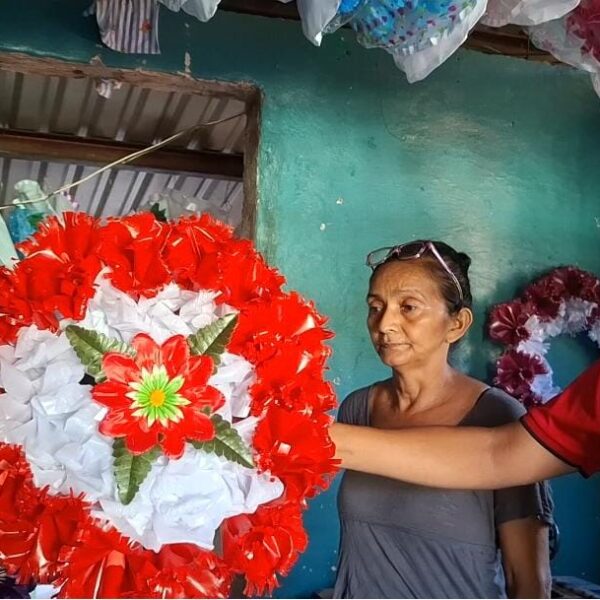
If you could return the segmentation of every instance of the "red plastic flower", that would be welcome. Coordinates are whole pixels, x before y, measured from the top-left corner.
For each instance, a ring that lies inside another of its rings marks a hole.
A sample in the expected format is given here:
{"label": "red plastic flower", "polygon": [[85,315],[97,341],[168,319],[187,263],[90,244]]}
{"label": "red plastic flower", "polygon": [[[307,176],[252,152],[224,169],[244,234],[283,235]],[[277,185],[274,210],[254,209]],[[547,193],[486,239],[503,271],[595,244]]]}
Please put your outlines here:
{"label": "red plastic flower", "polygon": [[531,307],[532,314],[536,314],[541,321],[548,321],[558,317],[562,299],[557,285],[548,278],[544,278],[528,287],[523,296],[525,300]]}
{"label": "red plastic flower", "polygon": [[50,496],[47,492],[38,490],[32,501],[27,518],[23,517],[7,520],[0,520],[0,558],[7,567],[9,572],[16,575],[18,583],[27,584],[33,581],[41,583],[50,583],[56,579],[64,565],[60,559],[60,554],[64,546],[73,543],[79,523],[85,518],[85,506],[80,497],[64,496]]}
{"label": "red plastic flower", "polygon": [[96,257],[88,257],[80,262],[71,262],[48,252],[38,252],[16,265],[13,276],[13,284],[17,298],[27,298],[32,312],[31,320],[40,328],[56,329],[60,318],[83,319],[88,301],[95,293],[94,282],[102,266]]}
{"label": "red plastic flower", "polygon": [[153,560],[153,553],[129,541],[112,528],[102,528],[89,519],[82,522],[76,540],[70,545],[65,545],[59,558],[64,565],[60,578],[54,585],[62,585],[58,598],[106,598],[145,597],[138,595],[141,583],[138,578],[146,562]]}
{"label": "red plastic flower", "polygon": [[251,388],[252,401],[251,408],[252,415],[261,416],[264,410],[273,405],[287,409],[309,417],[314,421],[325,425],[329,424],[330,418],[326,413],[336,407],[336,400],[335,393],[330,384],[325,381],[323,375],[323,367],[319,364],[314,362],[305,369],[298,369],[305,357],[303,351],[297,350],[296,355],[288,349],[288,353],[282,353],[277,357],[268,361],[257,369],[257,381]]}
{"label": "red plastic flower", "polygon": [[33,321],[33,310],[30,302],[26,297],[18,295],[15,288],[14,273],[5,267],[0,267],[0,343],[12,343],[16,340],[17,334],[20,328],[26,326],[31,325]]}
{"label": "red plastic flower", "polygon": [[325,319],[319,315],[311,304],[303,300],[296,293],[279,296],[268,302],[254,302],[240,312],[238,324],[229,346],[231,352],[240,354],[256,365],[285,353],[293,363],[297,360],[299,350],[303,358],[296,366],[296,374],[314,360],[323,363],[331,352],[322,342],[331,337],[331,333],[324,329]]}
{"label": "red plastic flower", "polygon": [[511,349],[502,355],[497,362],[497,374],[494,380],[495,383],[509,394],[519,398],[527,397],[530,393],[530,388],[533,381],[536,376],[548,373],[547,369],[540,357],[536,355],[531,355]]}
{"label": "red plastic flower", "polygon": [[109,278],[115,287],[126,292],[151,296],[171,278],[162,257],[162,252],[167,236],[169,226],[156,220],[151,213],[143,213],[128,217],[111,220],[102,228],[99,254],[104,263],[111,268]]}
{"label": "red plastic flower", "polygon": [[517,300],[512,302],[497,305],[491,312],[490,317],[489,333],[491,338],[503,344],[508,345],[518,344],[521,341],[529,339],[531,332],[524,326],[531,315],[531,306]]}
{"label": "red plastic flower", "polygon": [[97,251],[99,238],[97,221],[92,217],[79,213],[65,213],[63,223],[57,218],[50,218],[40,226],[40,230],[28,240],[18,246],[27,259],[17,264],[12,275],[12,284],[16,298],[27,298],[33,314],[32,320],[38,327],[56,329],[59,318],[83,319],[88,300],[95,294],[94,282],[102,267]]}
{"label": "red plastic flower", "polygon": [[564,299],[575,298],[579,298],[589,301],[594,301],[595,297],[595,291],[598,279],[593,274],[577,268],[569,266],[556,269],[547,277],[552,284],[554,295],[560,296]]}
{"label": "red plastic flower", "polygon": [[271,592],[277,585],[277,575],[286,576],[294,565],[300,553],[305,550],[308,540],[302,521],[302,514],[297,504],[281,503],[259,507],[255,513],[236,516],[225,521],[223,529],[224,557],[234,570],[245,574],[246,586],[244,592],[246,596],[262,596],[265,591]]}
{"label": "red plastic flower", "polygon": [[281,294],[281,288],[286,280],[274,269],[269,267],[262,257],[257,253],[250,241],[246,240],[232,240],[222,252],[219,265],[220,269],[218,288],[223,292],[216,301],[228,303],[240,308],[253,301],[260,300],[270,300]]}
{"label": "red plastic flower", "polygon": [[40,226],[40,231],[18,247],[27,257],[15,266],[14,271],[3,270],[0,279],[0,312],[3,316],[0,320],[0,334],[5,341],[14,341],[15,327],[32,324],[42,329],[56,329],[60,318],[82,319],[84,315],[87,303],[94,293],[94,282],[101,269],[102,265],[97,253],[98,235],[97,221],[88,215],[65,213],[63,222],[53,217]]}
{"label": "red plastic flower", "polygon": [[206,384],[213,371],[213,360],[207,356],[191,356],[189,347],[184,336],[173,336],[160,346],[146,334],[139,334],[131,341],[136,356],[107,352],[102,361],[103,370],[108,380],[95,386],[92,391],[93,397],[97,402],[109,408],[109,412],[100,425],[100,432],[110,437],[125,438],[125,444],[129,451],[136,454],[144,453],[158,444],[169,458],[179,458],[183,454],[186,440],[206,441],[214,438],[214,427],[208,414],[220,408],[226,400],[217,389]]}
{"label": "red plastic flower", "polygon": [[327,486],[329,479],[336,471],[335,448],[328,435],[327,428],[322,425],[314,423],[309,417],[277,407],[271,407],[258,425],[253,440],[254,447],[258,456],[258,464],[261,469],[270,471],[274,475],[280,478],[286,487],[285,495],[286,499],[300,499],[314,496],[318,490]]}
{"label": "red plastic flower", "polygon": [[18,245],[18,249],[27,257],[39,251],[50,252],[65,261],[78,262],[83,261],[96,254],[99,241],[99,222],[95,218],[84,213],[67,212],[62,215],[61,219],[51,217],[41,223],[37,232],[31,237]]}
{"label": "red plastic flower", "polygon": [[231,228],[216,221],[209,214],[204,214],[199,217],[191,217],[187,219],[183,219],[172,225],[163,252],[165,262],[177,283],[185,287],[193,289],[218,289],[218,284],[220,271],[219,262],[221,255],[219,251],[223,244],[231,238],[232,232]]}
{"label": "red plastic flower", "polygon": [[154,555],[154,562],[147,561],[138,572],[138,578],[142,582],[135,595],[130,597],[159,598],[229,598],[232,574],[229,568],[215,553],[206,551],[190,544],[170,544],[162,547],[159,553]]}
{"label": "red plastic flower", "polygon": [[82,526],[77,541],[70,547],[64,547],[61,559],[65,564],[60,583],[64,583],[59,594],[60,598],[221,598],[228,597],[231,580],[231,574],[223,562],[216,555],[189,544],[164,545],[158,553],[146,550],[137,544],[132,544],[112,528],[100,527],[90,520]]}
{"label": "red plastic flower", "polygon": [[0,443],[0,520],[6,521],[19,518],[20,512],[34,488],[32,474],[21,447]]}

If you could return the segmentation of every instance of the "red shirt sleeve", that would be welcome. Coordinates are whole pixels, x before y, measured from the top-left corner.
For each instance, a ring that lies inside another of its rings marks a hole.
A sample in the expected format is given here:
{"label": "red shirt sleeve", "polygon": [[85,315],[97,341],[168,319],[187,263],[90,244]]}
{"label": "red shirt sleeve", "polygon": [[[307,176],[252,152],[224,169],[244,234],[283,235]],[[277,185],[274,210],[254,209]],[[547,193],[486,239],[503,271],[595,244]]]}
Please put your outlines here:
{"label": "red shirt sleeve", "polygon": [[592,365],[562,392],[543,405],[534,407],[521,419],[522,424],[537,441],[564,462],[577,468],[587,477],[600,470],[600,359]]}

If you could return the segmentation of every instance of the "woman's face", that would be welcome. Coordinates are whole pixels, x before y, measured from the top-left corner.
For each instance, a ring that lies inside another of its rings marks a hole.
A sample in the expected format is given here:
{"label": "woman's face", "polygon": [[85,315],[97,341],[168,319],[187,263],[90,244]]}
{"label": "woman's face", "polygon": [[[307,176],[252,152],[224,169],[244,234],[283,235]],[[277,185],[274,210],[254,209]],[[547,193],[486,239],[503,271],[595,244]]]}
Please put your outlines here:
{"label": "woman's face", "polygon": [[449,314],[437,283],[428,270],[418,260],[410,261],[392,261],[380,266],[372,278],[367,298],[368,308],[367,323],[372,342],[383,363],[393,368],[400,368],[407,365],[416,366],[427,363],[437,355],[442,359],[446,359],[450,343],[455,340],[452,335],[456,319]]}

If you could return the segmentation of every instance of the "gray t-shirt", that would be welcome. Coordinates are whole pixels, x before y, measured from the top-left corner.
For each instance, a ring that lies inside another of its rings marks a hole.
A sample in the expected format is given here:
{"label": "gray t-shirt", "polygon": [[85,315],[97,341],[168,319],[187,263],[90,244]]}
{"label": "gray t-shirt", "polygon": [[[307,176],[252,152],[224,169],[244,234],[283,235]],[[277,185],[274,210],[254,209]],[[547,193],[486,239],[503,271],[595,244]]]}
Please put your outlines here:
{"label": "gray t-shirt", "polygon": [[[547,484],[543,483],[494,491],[443,490],[413,485],[383,477],[348,471],[343,476],[338,495],[338,506],[341,524],[340,556],[334,598],[506,598],[505,582],[496,532],[498,525],[512,520],[533,516],[552,523],[552,502]],[[491,388],[484,392],[460,424],[464,426],[496,426],[517,420],[525,411],[520,403],[499,389]],[[369,387],[351,393],[341,405],[338,415],[339,422],[369,426]]]}

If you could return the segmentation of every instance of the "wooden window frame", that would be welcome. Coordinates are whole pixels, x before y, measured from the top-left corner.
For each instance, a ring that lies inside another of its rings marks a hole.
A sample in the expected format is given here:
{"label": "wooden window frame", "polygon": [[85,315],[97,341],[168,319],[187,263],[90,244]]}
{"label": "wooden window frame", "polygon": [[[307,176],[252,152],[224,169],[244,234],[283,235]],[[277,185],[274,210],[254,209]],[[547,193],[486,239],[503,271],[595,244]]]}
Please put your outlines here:
{"label": "wooden window frame", "polygon": [[[119,69],[96,64],[82,64],[9,52],[0,52],[0,70],[43,76],[97,80],[109,79],[153,90],[239,100],[244,102],[246,107],[246,125],[244,133],[244,149],[243,156],[184,149],[162,149],[128,165],[127,168],[145,168],[158,171],[195,172],[221,179],[242,179],[244,194],[241,225],[238,232],[244,237],[254,240],[256,232],[256,214],[258,201],[257,176],[260,134],[261,94],[257,87],[245,82],[235,83],[195,79],[190,76],[133,69]],[[0,129],[0,153],[15,158],[34,160],[69,161],[87,164],[107,164],[140,148],[139,147],[112,141],[89,140],[68,136],[42,134]]]}

